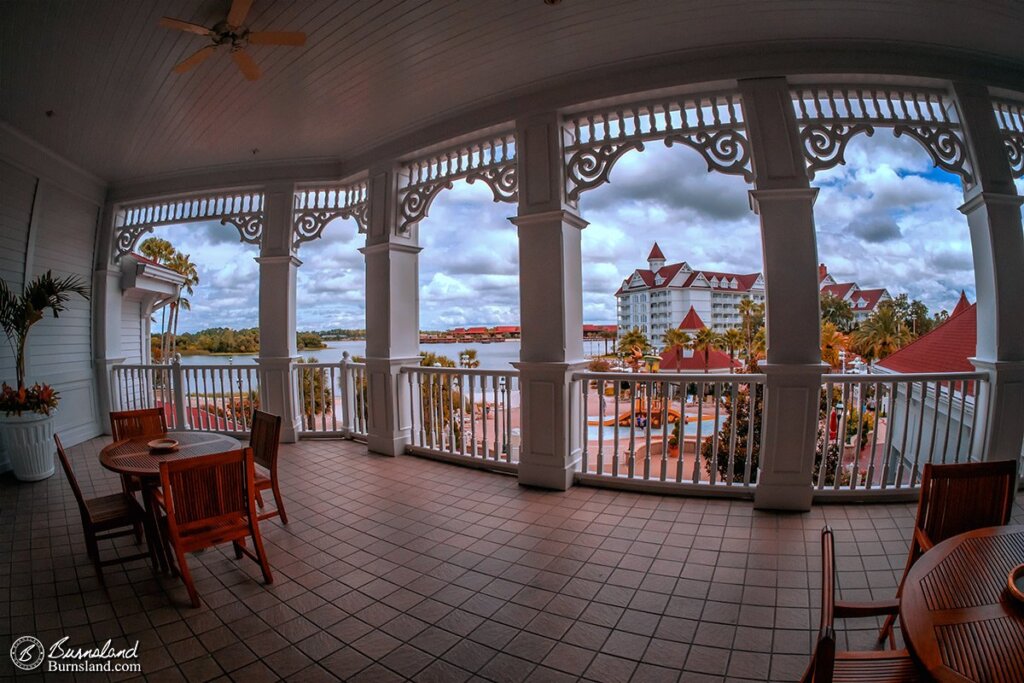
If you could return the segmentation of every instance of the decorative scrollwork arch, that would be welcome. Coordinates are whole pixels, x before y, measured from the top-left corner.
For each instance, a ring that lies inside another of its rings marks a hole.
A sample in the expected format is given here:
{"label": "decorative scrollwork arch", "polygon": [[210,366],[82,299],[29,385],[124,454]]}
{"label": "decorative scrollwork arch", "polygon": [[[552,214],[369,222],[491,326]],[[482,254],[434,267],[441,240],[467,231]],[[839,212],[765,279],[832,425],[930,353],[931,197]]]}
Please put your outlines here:
{"label": "decorative scrollwork arch", "polygon": [[611,109],[596,110],[568,116],[564,124],[571,141],[565,146],[566,160],[567,200],[576,203],[582,193],[610,181],[611,168],[630,150],[642,151],[646,141],[661,140],[669,147],[677,143],[693,148],[706,160],[709,171],[742,176],[748,183],[753,180],[749,148],[739,96],[733,93],[706,93],[655,100],[643,100]]}
{"label": "decorative scrollwork arch", "polygon": [[469,144],[457,146],[441,152],[418,158],[403,164],[404,184],[399,188],[398,223],[397,231],[401,234],[407,234],[416,224],[427,216],[432,202],[442,190],[452,188],[455,180],[464,179],[471,184],[478,180],[486,183],[491,190],[495,201],[513,203],[518,201],[518,178],[515,134],[510,132]]}
{"label": "decorative scrollwork arch", "polygon": [[998,99],[992,101],[998,126],[1003,137],[1003,141],[1013,178],[1024,178],[1024,103]]}
{"label": "decorative scrollwork arch", "polygon": [[791,92],[795,114],[801,130],[801,141],[809,178],[813,179],[816,172],[845,164],[845,150],[850,140],[861,132],[871,137],[877,127],[891,128],[896,137],[907,136],[915,140],[928,152],[935,166],[960,176],[965,186],[973,185],[974,180],[966,144],[953,102],[945,91],[933,89],[851,85],[815,85],[792,87]]}
{"label": "decorative scrollwork arch", "polygon": [[206,220],[220,220],[221,224],[232,224],[239,231],[240,241],[256,245],[260,243],[264,226],[264,195],[262,191],[248,190],[199,194],[160,200],[150,200],[121,205],[116,212],[115,262],[134,249],[141,235],[152,231],[157,226]]}
{"label": "decorative scrollwork arch", "polygon": [[339,218],[346,219],[352,218],[356,220],[359,233],[366,233],[368,228],[369,210],[367,180],[362,180],[340,184],[329,184],[304,187],[296,191],[294,198],[293,215],[293,247],[298,248],[300,244],[320,238],[327,224]]}

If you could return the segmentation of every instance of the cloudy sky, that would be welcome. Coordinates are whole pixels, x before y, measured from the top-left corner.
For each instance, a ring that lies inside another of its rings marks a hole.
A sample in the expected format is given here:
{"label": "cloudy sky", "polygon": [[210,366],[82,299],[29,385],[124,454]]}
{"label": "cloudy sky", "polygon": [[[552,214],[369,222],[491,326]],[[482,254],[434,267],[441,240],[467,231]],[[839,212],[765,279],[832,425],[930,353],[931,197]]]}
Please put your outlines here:
{"label": "cloudy sky", "polygon": [[[902,291],[925,302],[931,310],[952,309],[961,288],[974,300],[973,266],[966,220],[957,210],[963,199],[958,178],[933,169],[929,156],[913,140],[894,138],[888,130],[879,130],[872,139],[858,135],[847,149],[847,165],[818,174],[813,184],[821,189],[815,208],[819,256],[839,281],[856,281],[863,287],[886,287],[894,296]],[[670,262],[685,260],[694,268],[746,273],[762,270],[760,234],[757,219],[749,209],[746,184],[741,178],[708,172],[701,157],[690,149],[651,143],[643,153],[631,152],[621,159],[612,172],[612,182],[582,195],[581,212],[591,225],[583,231],[585,321],[595,323],[614,323],[614,290],[635,267],[642,267],[652,244],[657,239]],[[438,197],[420,228],[421,253],[420,270],[421,328],[439,329],[468,324],[514,324],[518,322],[518,254],[515,228],[506,219],[514,213],[514,205],[494,203],[488,187],[461,182]],[[214,223],[159,228],[157,234],[168,239],[198,263],[201,280],[188,315],[182,315],[181,326],[187,332],[213,326],[249,327],[257,325],[257,248],[239,243],[234,228]],[[354,221],[337,221],[327,227],[323,239],[302,245],[299,253],[298,324],[300,329],[363,328],[364,268]]]}

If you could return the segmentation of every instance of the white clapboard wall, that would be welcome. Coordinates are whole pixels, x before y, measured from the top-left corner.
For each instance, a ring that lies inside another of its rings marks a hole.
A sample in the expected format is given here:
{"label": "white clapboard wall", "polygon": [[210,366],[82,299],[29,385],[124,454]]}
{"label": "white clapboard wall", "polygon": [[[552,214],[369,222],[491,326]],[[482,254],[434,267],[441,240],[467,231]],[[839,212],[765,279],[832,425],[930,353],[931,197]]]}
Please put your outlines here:
{"label": "white clapboard wall", "polygon": [[[51,269],[56,276],[78,275],[89,286],[92,281],[97,231],[104,193],[103,183],[52,154],[37,147],[9,128],[0,128],[0,276],[12,288],[19,292],[26,281]],[[75,297],[58,320],[48,317],[34,326],[30,334],[26,367],[27,381],[50,383],[61,393],[61,400],[55,426],[66,444],[72,445],[102,433],[93,360],[93,308],[91,302]],[[13,351],[5,341],[0,348],[0,380],[13,384],[15,380]],[[7,469],[7,462],[0,462],[0,471]]]}

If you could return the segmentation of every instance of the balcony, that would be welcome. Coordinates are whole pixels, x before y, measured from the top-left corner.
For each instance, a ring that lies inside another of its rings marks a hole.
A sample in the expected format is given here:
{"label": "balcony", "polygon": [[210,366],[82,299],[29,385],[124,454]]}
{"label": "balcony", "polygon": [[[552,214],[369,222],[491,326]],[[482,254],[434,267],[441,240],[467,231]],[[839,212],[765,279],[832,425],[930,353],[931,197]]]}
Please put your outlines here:
{"label": "balcony", "polygon": [[[267,587],[254,580],[255,565],[237,563],[227,550],[210,550],[188,558],[207,605],[192,610],[179,580],[153,573],[143,564],[105,570],[108,591],[101,590],[86,554],[69,487],[61,474],[31,488],[0,479],[0,505],[8,521],[0,531],[0,555],[10,559],[0,567],[4,612],[0,625],[3,637],[32,632],[46,642],[68,635],[74,643],[139,641],[142,672],[158,679],[208,680],[227,673],[234,679],[355,680],[465,680],[474,675],[505,680],[559,680],[583,676],[596,681],[677,679],[794,681],[806,667],[817,620],[820,528],[827,523],[836,529],[841,598],[853,600],[891,598],[905,561],[914,505],[829,505],[799,516],[759,512],[743,501],[671,497],[581,487],[558,493],[518,487],[514,478],[408,456],[380,457],[356,442],[309,440],[283,446],[282,482],[292,523],[264,522],[261,526],[276,581]],[[70,450],[87,495],[119,491],[117,477],[98,466],[97,452],[108,441],[99,437]],[[842,635],[854,647],[868,647],[875,631],[870,619]],[[0,675],[12,675],[12,664],[3,657]],[[1018,501],[1013,521],[1024,523],[1024,510]]]}

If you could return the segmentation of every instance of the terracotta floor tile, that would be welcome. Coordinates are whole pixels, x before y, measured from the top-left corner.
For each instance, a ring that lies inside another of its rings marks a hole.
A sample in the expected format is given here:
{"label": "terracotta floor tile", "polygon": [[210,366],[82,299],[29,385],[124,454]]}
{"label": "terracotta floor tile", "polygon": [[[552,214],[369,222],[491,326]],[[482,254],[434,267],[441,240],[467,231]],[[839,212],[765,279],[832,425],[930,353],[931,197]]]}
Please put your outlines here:
{"label": "terracotta floor tile", "polygon": [[[52,641],[66,634],[83,643],[139,639],[145,673],[157,680],[235,680],[459,681],[626,681],[797,680],[807,666],[820,603],[820,529],[828,522],[836,532],[840,596],[849,600],[891,598],[902,573],[915,505],[825,505],[798,516],[755,511],[749,502],[661,496],[578,486],[562,493],[520,487],[514,478],[408,456],[385,458],[368,454],[364,446],[348,441],[311,440],[282,446],[282,482],[291,524],[269,519],[260,526],[276,583],[264,586],[256,566],[219,547],[187,558],[205,606],[192,610],[180,579],[155,575],[143,564],[108,568],[103,592],[86,556],[75,502],[63,474],[29,486],[0,475],[0,628],[0,641],[27,632]],[[93,439],[69,450],[87,497],[120,491],[120,480],[99,466],[97,454],[107,440]],[[848,623],[837,636],[842,646],[863,647],[872,639],[872,625]],[[102,546],[102,552],[135,552],[129,538]],[[0,677],[13,673],[6,657],[0,659]],[[1013,522],[1024,523],[1024,508],[1017,502]]]}

